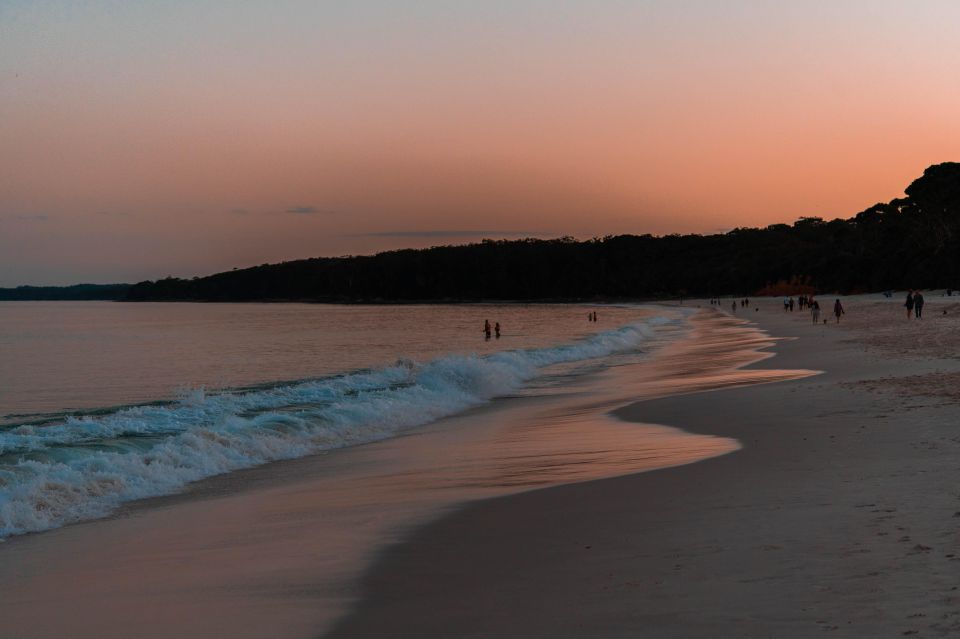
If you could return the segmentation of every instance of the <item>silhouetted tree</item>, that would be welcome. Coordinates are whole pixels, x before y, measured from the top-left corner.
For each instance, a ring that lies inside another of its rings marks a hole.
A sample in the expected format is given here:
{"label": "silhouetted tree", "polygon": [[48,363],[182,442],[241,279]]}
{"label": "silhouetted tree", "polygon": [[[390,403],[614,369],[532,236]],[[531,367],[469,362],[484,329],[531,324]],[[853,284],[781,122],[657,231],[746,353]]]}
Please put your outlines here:
{"label": "silhouetted tree", "polygon": [[673,296],[683,290],[689,295],[752,294],[796,285],[797,291],[854,292],[899,288],[960,287],[960,163],[932,165],[905,190],[906,197],[873,206],[851,218],[827,221],[818,217],[802,217],[791,225],[775,224],[762,228],[740,228],[716,235],[610,236],[579,242],[569,238],[546,240],[484,241],[475,244],[391,251],[371,256],[307,259],[226,272],[192,280],[170,278],[133,285],[126,294],[129,300],[253,301],[258,300],[363,301],[439,301],[632,299]]}

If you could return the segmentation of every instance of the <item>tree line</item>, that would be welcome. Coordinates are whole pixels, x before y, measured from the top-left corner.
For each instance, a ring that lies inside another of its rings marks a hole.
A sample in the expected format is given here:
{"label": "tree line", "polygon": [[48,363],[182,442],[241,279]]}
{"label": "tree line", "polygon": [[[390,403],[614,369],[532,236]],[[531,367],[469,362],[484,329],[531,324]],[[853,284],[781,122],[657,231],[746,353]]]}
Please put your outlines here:
{"label": "tree line", "polygon": [[571,238],[485,241],[466,245],[388,251],[374,255],[306,259],[225,272],[194,279],[169,278],[138,283],[125,291],[127,300],[380,302],[514,300],[538,301],[643,299],[678,296],[703,296],[801,292],[851,293],[908,288],[960,288],[960,163],[934,164],[905,189],[905,197],[875,205],[849,219],[802,218],[791,224],[776,224],[761,228],[740,228],[718,235],[619,235],[580,241]]}
{"label": "tree line", "polygon": [[20,286],[13,288],[0,288],[0,301],[16,301],[71,300],[78,301],[101,300],[121,300],[126,298],[130,284],[78,284],[69,286]]}

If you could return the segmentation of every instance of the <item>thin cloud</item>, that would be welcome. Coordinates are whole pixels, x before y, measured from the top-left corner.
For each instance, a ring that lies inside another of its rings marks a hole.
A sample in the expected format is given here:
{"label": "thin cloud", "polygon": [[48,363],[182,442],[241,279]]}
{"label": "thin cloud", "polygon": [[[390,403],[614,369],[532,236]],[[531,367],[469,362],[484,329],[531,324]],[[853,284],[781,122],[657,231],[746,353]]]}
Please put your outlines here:
{"label": "thin cloud", "polygon": [[293,206],[295,207],[290,207],[285,210],[286,213],[301,215],[330,214],[335,211],[330,210],[320,209],[313,206]]}
{"label": "thin cloud", "polygon": [[532,237],[554,235],[548,232],[524,230],[519,231],[497,230],[425,230],[423,231],[381,231],[356,234],[353,236],[363,237],[421,238],[474,237]]}

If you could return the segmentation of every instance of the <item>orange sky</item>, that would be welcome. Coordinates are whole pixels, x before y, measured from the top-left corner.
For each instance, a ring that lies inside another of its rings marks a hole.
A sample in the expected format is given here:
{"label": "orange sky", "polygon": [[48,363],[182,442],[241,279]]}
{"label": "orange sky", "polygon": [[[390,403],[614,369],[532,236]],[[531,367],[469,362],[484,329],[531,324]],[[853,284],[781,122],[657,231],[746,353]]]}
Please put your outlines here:
{"label": "orange sky", "polygon": [[895,196],[929,164],[958,159],[960,98],[960,4],[952,2],[708,2],[440,1],[416,3],[358,2],[224,2],[203,2],[8,2],[0,5],[0,286],[190,276],[270,261],[507,237],[723,231],[738,226],[790,222],[800,216],[845,217]]}

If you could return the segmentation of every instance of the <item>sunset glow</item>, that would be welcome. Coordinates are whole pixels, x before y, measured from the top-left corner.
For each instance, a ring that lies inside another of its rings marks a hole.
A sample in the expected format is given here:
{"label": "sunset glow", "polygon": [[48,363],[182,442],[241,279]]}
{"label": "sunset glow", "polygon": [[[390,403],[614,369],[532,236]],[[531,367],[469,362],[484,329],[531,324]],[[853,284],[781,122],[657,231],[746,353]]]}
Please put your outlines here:
{"label": "sunset glow", "polygon": [[960,5],[954,2],[554,2],[294,2],[5,2],[0,5],[0,285],[135,281],[173,275],[186,277],[265,262],[498,238],[725,231],[734,227],[792,221],[801,216],[845,217],[895,196],[929,164],[957,159],[960,148],[960,45],[956,37]]}

